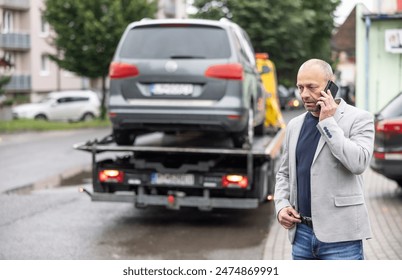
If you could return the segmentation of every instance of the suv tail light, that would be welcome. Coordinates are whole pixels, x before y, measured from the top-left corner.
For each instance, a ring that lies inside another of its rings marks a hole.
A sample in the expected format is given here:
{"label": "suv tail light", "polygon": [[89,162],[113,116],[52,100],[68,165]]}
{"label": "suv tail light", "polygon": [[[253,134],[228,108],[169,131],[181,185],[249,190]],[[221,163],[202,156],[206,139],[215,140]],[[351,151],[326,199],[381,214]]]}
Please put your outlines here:
{"label": "suv tail light", "polygon": [[139,71],[137,67],[133,65],[125,63],[116,62],[112,62],[109,68],[109,77],[112,79],[125,78],[138,76],[139,75]]}
{"label": "suv tail light", "polygon": [[111,169],[105,169],[107,170],[103,170],[99,171],[98,176],[100,182],[115,183],[122,183],[124,180],[124,172],[122,171]]}
{"label": "suv tail light", "polygon": [[248,186],[248,180],[247,176],[234,174],[229,174],[231,175],[226,175],[222,177],[222,186],[224,187],[233,188],[231,187],[238,188],[247,188]]}
{"label": "suv tail light", "polygon": [[238,80],[242,80],[243,78],[243,68],[241,64],[237,63],[233,64],[223,64],[213,65],[208,68],[205,73],[206,77],[222,79]]}

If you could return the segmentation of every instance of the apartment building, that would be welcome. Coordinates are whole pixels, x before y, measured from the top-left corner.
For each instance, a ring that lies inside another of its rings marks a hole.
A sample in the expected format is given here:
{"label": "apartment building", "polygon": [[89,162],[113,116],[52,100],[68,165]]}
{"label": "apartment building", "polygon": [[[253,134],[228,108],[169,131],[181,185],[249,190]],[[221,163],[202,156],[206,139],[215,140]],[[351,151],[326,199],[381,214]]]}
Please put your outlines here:
{"label": "apartment building", "polygon": [[[32,101],[39,99],[44,94],[55,90],[78,89],[84,89],[90,87],[88,79],[83,77],[79,77],[68,71],[61,69],[46,56],[50,53],[55,54],[56,50],[51,44],[51,37],[53,35],[48,24],[43,17],[43,12],[45,9],[45,0],[0,0],[0,61],[11,66],[0,66],[0,75],[6,74],[11,74],[11,81],[5,87],[5,94],[9,96],[17,94],[29,96]],[[186,17],[186,0],[159,0],[157,18],[182,18]],[[91,83],[91,85],[96,87],[96,83]]]}
{"label": "apartment building", "polygon": [[78,77],[67,71],[60,69],[56,64],[49,60],[47,54],[51,53],[54,54],[55,50],[51,45],[50,29],[48,24],[44,20],[42,14],[45,8],[43,0],[0,0],[0,32],[0,56],[12,66],[1,71],[11,73],[11,80],[9,84],[5,86],[5,92],[7,95],[14,94],[23,94],[30,95],[32,99],[37,99],[38,95],[55,90],[68,89],[79,89],[84,87],[87,83],[85,78]]}

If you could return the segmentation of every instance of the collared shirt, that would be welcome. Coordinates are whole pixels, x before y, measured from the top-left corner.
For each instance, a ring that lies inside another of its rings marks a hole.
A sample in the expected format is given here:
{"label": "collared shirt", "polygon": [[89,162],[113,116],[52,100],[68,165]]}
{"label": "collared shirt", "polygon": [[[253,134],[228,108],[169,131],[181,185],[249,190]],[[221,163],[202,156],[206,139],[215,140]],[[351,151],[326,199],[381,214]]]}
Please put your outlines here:
{"label": "collared shirt", "polygon": [[318,121],[319,123],[319,118],[315,117],[310,113],[307,113],[306,117],[302,126],[297,145],[296,150],[296,159],[297,181],[297,185],[298,209],[301,215],[311,217],[311,180],[310,171],[313,160],[318,143],[321,135],[317,127]]}

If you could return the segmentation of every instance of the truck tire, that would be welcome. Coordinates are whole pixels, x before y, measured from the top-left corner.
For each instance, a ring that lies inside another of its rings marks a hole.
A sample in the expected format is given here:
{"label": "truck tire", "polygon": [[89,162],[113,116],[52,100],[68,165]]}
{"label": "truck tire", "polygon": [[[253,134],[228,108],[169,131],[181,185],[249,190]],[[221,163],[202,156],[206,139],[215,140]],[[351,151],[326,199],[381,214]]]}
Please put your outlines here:
{"label": "truck tire", "polygon": [[115,141],[117,145],[133,145],[133,144],[135,140],[136,136],[133,132],[122,130],[118,130],[114,129],[113,132],[114,141]]}
{"label": "truck tire", "polygon": [[235,148],[251,148],[252,142],[253,144],[254,134],[254,112],[252,108],[249,108],[248,113],[248,120],[247,124],[245,128],[242,132],[238,133],[235,133],[233,137],[233,143]]}
{"label": "truck tire", "polygon": [[257,198],[259,203],[263,203],[267,202],[267,198],[269,186],[269,175],[267,174],[269,170],[269,165],[267,162],[262,165],[257,167],[254,169],[253,190],[252,189],[251,195],[253,198]]}
{"label": "truck tire", "polygon": [[262,124],[257,125],[254,129],[254,134],[259,136],[263,136],[265,133],[265,129],[264,122],[260,123]]}

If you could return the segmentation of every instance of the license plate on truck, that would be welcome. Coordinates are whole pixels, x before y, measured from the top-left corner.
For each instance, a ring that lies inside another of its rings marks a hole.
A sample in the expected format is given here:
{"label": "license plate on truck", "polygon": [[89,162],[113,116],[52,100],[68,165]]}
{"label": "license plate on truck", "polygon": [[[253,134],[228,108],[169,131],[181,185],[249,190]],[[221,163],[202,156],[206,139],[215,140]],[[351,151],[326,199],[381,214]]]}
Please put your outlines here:
{"label": "license plate on truck", "polygon": [[178,174],[158,173],[153,173],[151,176],[151,184],[156,185],[174,185],[183,186],[194,185],[195,180],[194,179],[194,175],[192,174]]}

